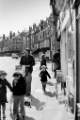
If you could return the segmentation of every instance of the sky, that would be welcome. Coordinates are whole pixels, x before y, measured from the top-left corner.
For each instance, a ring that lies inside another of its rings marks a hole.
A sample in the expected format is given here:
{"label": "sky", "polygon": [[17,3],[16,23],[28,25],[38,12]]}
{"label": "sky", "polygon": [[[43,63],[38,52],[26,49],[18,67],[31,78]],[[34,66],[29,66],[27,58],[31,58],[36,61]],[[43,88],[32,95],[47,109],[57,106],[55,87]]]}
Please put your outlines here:
{"label": "sky", "polygon": [[21,31],[25,29],[26,31],[29,27],[30,26],[34,25],[32,24],[34,23],[38,24],[39,23],[41,19],[45,20],[47,16],[48,18],[51,12],[51,9],[49,4],[50,0],[0,0],[0,35],[3,34],[7,35],[9,34],[9,30],[10,31],[16,32]]}

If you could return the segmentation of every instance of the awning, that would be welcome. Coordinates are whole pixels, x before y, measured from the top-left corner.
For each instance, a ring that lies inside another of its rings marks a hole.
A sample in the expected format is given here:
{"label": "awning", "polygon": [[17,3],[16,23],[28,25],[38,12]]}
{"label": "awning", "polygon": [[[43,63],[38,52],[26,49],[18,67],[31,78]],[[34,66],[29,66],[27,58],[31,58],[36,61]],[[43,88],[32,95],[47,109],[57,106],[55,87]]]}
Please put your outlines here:
{"label": "awning", "polygon": [[40,48],[33,50],[32,54],[38,54],[40,52]]}
{"label": "awning", "polygon": [[40,52],[46,51],[51,49],[49,48],[51,47],[41,47],[43,48],[39,48],[33,51],[32,54],[38,54]]}
{"label": "awning", "polygon": [[44,47],[39,49],[41,50],[39,51],[43,51],[50,50],[50,47]]}

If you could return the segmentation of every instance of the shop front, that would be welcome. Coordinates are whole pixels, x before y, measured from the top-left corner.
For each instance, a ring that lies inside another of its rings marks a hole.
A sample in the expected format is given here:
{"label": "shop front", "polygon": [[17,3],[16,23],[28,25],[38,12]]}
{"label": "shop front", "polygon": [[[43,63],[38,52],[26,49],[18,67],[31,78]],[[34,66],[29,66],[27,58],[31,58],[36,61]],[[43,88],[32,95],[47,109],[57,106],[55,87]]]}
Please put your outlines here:
{"label": "shop front", "polygon": [[71,10],[71,14],[70,15],[70,11],[68,8],[65,12],[64,20],[63,18],[62,20],[64,21],[61,21],[61,35],[60,46],[61,64],[61,71],[63,76],[63,80],[66,81],[67,86],[66,91],[67,91],[67,95],[69,102],[69,107],[72,113],[75,115],[74,112],[75,114],[74,110],[75,112],[75,99],[76,97],[75,92],[76,88],[75,86],[76,76],[75,78],[76,74],[76,58],[75,60],[76,56],[76,49],[75,34],[75,11],[73,10]]}

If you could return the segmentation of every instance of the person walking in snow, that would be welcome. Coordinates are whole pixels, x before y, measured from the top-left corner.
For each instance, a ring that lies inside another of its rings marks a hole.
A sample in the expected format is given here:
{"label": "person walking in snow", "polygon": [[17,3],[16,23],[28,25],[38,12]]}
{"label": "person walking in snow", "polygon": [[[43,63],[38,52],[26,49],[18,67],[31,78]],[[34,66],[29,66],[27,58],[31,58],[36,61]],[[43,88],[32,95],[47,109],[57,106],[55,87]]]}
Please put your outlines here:
{"label": "person walking in snow", "polygon": [[21,66],[25,66],[25,72],[26,86],[26,96],[31,96],[31,88],[32,76],[33,66],[35,65],[35,61],[34,57],[30,54],[30,49],[28,48],[26,48],[24,52],[24,54],[21,58],[20,63]]}

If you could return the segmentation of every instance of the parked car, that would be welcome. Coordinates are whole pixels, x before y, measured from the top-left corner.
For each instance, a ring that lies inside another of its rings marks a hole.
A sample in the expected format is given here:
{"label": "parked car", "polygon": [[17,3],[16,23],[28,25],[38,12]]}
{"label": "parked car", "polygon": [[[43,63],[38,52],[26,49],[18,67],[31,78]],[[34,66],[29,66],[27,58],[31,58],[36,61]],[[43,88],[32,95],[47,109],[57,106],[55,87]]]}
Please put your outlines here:
{"label": "parked car", "polygon": [[17,54],[13,53],[12,54],[12,58],[18,59],[19,57]]}

